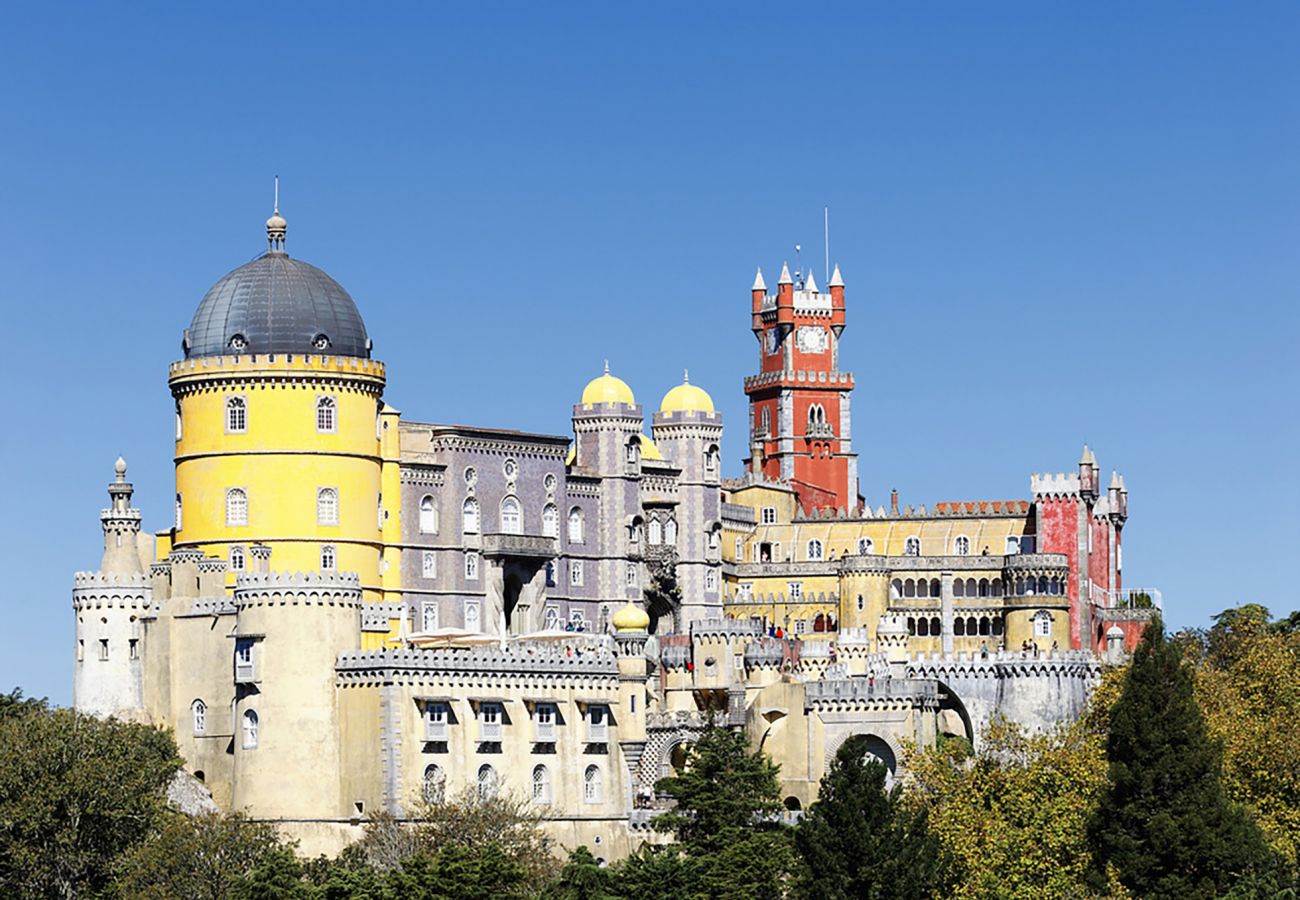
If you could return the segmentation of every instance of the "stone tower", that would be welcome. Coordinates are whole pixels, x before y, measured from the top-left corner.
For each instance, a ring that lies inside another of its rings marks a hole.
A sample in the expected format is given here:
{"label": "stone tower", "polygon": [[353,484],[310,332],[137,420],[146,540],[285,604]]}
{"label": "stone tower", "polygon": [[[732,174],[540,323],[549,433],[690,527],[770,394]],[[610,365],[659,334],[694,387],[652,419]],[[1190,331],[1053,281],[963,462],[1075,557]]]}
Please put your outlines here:
{"label": "stone tower", "polygon": [[684,372],[683,383],[668,391],[653,418],[653,437],[661,452],[679,469],[675,551],[677,558],[676,573],[682,599],[682,616],[685,621],[722,617],[720,474],[720,447],[723,427],[721,414],[716,411],[708,393],[689,382],[689,375]]}
{"label": "stone tower", "polygon": [[76,710],[102,716],[113,715],[126,719],[146,721],[143,681],[144,636],[142,619],[152,616],[152,590],[141,557],[152,549],[141,544],[141,511],[130,506],[134,487],[126,479],[127,464],[120,456],[115,463],[115,479],[109,486],[110,505],[100,513],[105,547],[99,571],[75,574],[73,604],[76,620],[76,657],[74,670],[73,703]]}
{"label": "stone tower", "polygon": [[839,370],[839,341],[845,325],[844,284],[837,265],[825,293],[820,291],[811,273],[797,282],[783,265],[776,295],[768,294],[760,269],[752,288],[752,329],[760,348],[759,372],[744,379],[744,389],[750,401],[750,456],[745,465],[753,475],[789,482],[797,491],[800,505],[806,510],[835,509],[854,511],[859,507],[857,461],[851,442],[850,397],[854,382],[852,374]]}

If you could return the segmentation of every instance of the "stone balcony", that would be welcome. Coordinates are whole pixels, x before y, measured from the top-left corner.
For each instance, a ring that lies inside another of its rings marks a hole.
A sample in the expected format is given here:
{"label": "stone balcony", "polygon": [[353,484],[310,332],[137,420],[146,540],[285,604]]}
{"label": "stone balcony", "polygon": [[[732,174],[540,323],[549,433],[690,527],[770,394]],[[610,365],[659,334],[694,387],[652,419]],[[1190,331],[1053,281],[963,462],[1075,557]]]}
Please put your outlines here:
{"label": "stone balcony", "polygon": [[543,536],[506,533],[489,533],[482,536],[482,552],[485,557],[511,557],[547,560],[556,558],[559,553],[557,538]]}

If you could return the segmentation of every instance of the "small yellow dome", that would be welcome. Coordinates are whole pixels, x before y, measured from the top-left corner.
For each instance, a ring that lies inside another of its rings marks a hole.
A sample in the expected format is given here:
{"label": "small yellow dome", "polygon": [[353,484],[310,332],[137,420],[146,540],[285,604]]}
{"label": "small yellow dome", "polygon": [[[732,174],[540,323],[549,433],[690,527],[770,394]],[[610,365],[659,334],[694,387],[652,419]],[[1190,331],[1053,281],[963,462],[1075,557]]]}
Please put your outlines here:
{"label": "small yellow dome", "polygon": [[625,606],[618,610],[612,618],[612,623],[617,632],[643,632],[647,630],[650,623],[650,618],[647,613],[629,601]]}
{"label": "small yellow dome", "polygon": [[582,405],[588,406],[600,403],[617,403],[629,405],[635,405],[635,398],[630,388],[625,382],[609,373],[608,363],[606,363],[604,374],[594,379],[586,385],[582,393],[581,400]]}
{"label": "small yellow dome", "polygon": [[661,404],[660,411],[665,413],[680,412],[691,412],[712,413],[716,410],[709,394],[697,386],[691,385],[685,377],[683,383],[669,390],[664,396]]}
{"label": "small yellow dome", "polygon": [[647,436],[643,434],[640,437],[640,446],[641,458],[644,460],[664,460],[661,452],[652,440]]}

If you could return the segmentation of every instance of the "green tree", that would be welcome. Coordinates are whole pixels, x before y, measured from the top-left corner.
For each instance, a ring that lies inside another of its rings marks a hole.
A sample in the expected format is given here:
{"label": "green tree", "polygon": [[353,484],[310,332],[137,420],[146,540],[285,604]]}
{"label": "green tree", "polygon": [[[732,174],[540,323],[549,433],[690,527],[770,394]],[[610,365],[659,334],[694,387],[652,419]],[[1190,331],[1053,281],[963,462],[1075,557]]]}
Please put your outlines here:
{"label": "green tree", "polygon": [[546,900],[607,900],[613,896],[610,892],[611,882],[611,871],[600,866],[596,859],[586,847],[582,846],[572,851],[557,879],[542,892],[542,897]]}
{"label": "green tree", "polygon": [[457,843],[447,845],[433,855],[421,855],[407,861],[399,868],[388,873],[383,896],[395,900],[492,900],[496,898],[529,896],[536,893],[528,886],[528,871],[494,843],[472,847]]}
{"label": "green tree", "polygon": [[286,849],[272,825],[249,820],[239,815],[207,814],[193,817],[172,813],[161,830],[123,855],[116,865],[115,892],[122,897],[163,900],[224,900],[233,896],[236,883],[272,855]]}
{"label": "green tree", "polygon": [[744,735],[710,723],[687,755],[685,771],[660,781],[656,788],[676,801],[675,808],[653,819],[655,829],[675,834],[678,847],[689,861],[697,891],[701,896],[766,898],[780,896],[795,862],[789,830],[780,821],[781,804],[776,766],[760,751],[750,752]]}
{"label": "green tree", "polygon": [[0,716],[0,895],[20,897],[85,897],[105,890],[116,858],[162,826],[165,814],[165,787],[181,764],[171,735],[153,727],[85,716],[68,709],[49,710],[41,704]]}
{"label": "green tree", "polygon": [[677,846],[658,847],[647,844],[616,866],[613,875],[616,895],[631,900],[695,900],[699,895],[699,884],[694,861],[685,857]]}
{"label": "green tree", "polygon": [[304,867],[290,847],[280,847],[265,854],[244,874],[235,881],[230,895],[233,900],[314,900],[315,892],[303,879]]}
{"label": "green tree", "polygon": [[1210,737],[1222,747],[1223,784],[1230,798],[1245,805],[1256,817],[1271,846],[1295,868],[1300,842],[1300,726],[1300,633],[1288,627],[1289,617],[1272,623],[1267,608],[1252,604],[1214,616],[1216,624],[1206,633],[1181,636],[1194,675],[1195,695],[1203,714]]}
{"label": "green tree", "polygon": [[48,707],[47,699],[28,698],[23,696],[23,690],[16,686],[9,694],[0,694],[0,718],[12,715],[20,715],[37,711],[46,711]]}
{"label": "green tree", "polygon": [[887,766],[865,753],[865,739],[855,737],[844,743],[821,781],[818,798],[795,830],[795,843],[804,864],[800,887],[807,896],[827,900],[860,898],[914,898],[931,896],[941,886],[943,874],[939,841],[927,828],[925,807],[910,808],[903,806],[901,784],[886,792]]}
{"label": "green tree", "polygon": [[1106,748],[1110,776],[1088,830],[1093,856],[1091,879],[1095,887],[1103,887],[1112,873],[1125,888],[1142,897],[1210,898],[1228,890],[1242,878],[1276,870],[1277,862],[1251,818],[1226,797],[1220,777],[1220,751],[1207,734],[1204,719],[1193,695],[1192,679],[1179,648],[1164,637],[1162,622],[1153,620],[1136,650],[1121,694],[1111,711]]}

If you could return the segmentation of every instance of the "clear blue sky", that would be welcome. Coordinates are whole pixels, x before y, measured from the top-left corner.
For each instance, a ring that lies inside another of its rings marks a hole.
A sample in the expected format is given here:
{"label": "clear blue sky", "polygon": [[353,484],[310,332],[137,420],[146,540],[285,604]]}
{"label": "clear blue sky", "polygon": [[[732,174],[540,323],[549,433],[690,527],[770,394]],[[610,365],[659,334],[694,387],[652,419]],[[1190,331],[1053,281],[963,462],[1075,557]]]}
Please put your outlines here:
{"label": "clear blue sky", "polygon": [[570,405],[606,356],[650,409],[688,366],[727,417],[726,467],[738,472],[746,417],[740,379],[756,365],[747,294],[757,264],[773,278],[797,241],[821,268],[823,204],[832,207],[831,255],[843,268],[850,311],[841,364],[857,373],[853,426],[865,495],[874,506],[896,485],[906,503],[1027,497],[1030,472],[1072,468],[1084,440],[1127,478],[1126,583],[1161,588],[1172,625],[1203,625],[1214,611],[1248,600],[1294,609],[1300,487],[1296,472],[1300,256],[1300,12],[1293,3],[737,5],[373,4],[348,8],[268,5],[6,5],[0,19],[0,303],[7,329],[0,394],[7,515],[0,521],[6,642],[0,684],[69,700],[72,653],[71,573],[99,562],[99,512],[114,457],[124,453],[150,530],[170,523],[172,414],[165,373],[198,301],[213,280],[262,251],[273,173],[280,173],[290,252],[326,269],[355,296],[390,375],[388,400],[411,418],[567,433]]}

